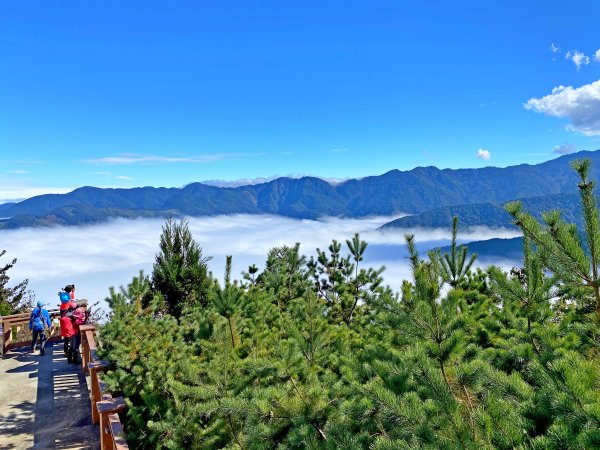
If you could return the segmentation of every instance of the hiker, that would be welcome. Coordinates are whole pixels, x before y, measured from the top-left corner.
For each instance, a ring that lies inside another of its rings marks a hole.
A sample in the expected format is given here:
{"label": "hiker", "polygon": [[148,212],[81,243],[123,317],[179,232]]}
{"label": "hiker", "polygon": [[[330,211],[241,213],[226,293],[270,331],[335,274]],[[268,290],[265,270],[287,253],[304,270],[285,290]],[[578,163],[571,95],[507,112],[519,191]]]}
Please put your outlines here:
{"label": "hiker", "polygon": [[58,293],[60,300],[60,314],[62,318],[67,312],[70,306],[71,301],[75,300],[75,287],[72,283],[71,285],[66,285],[63,290]]}
{"label": "hiker", "polygon": [[[64,345],[64,353],[67,358],[68,363],[70,363],[72,359],[72,354],[70,350],[70,342],[75,332],[73,324],[72,315],[73,310],[69,309],[65,310],[65,314],[60,318],[60,322],[61,336],[63,337]],[[69,305],[70,308],[70,302]]]}
{"label": "hiker", "polygon": [[[66,315],[70,307],[71,302],[75,297],[75,285],[71,284],[72,285],[66,285],[58,294],[60,301],[60,315],[61,319]],[[63,334],[63,322],[61,322],[61,336],[63,336],[63,349],[65,356],[68,356],[69,346],[70,337],[72,333],[68,335]]]}
{"label": "hiker", "polygon": [[79,326],[86,323],[87,316],[81,307],[79,307],[75,301],[72,301],[67,316],[71,318],[74,332],[71,337],[69,350],[70,356],[68,354],[68,362],[75,364],[81,363],[78,357],[81,338]]}
{"label": "hiker", "polygon": [[31,353],[35,352],[35,347],[39,335],[40,341],[40,355],[42,356],[45,354],[44,347],[46,340],[45,330],[50,328],[51,324],[50,317],[48,311],[43,308],[44,304],[41,300],[37,302],[37,307],[32,310],[29,323],[29,328],[32,332]]}

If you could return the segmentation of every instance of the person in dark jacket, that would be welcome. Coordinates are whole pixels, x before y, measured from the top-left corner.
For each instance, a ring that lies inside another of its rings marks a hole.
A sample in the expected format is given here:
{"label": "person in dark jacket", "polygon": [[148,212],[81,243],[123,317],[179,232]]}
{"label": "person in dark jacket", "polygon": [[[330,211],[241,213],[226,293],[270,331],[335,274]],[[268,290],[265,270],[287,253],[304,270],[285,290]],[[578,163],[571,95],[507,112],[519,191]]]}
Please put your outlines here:
{"label": "person in dark jacket", "polygon": [[80,331],[79,327],[87,322],[87,317],[85,311],[74,301],[72,301],[69,309],[64,319],[70,319],[72,324],[73,331],[69,340],[69,348],[67,356],[68,363],[79,364],[81,363],[79,357],[79,350],[81,339]]}
{"label": "person in dark jacket", "polygon": [[34,353],[36,343],[39,336],[40,342],[40,355],[43,356],[46,339],[45,331],[51,327],[51,323],[49,314],[47,310],[43,308],[44,304],[41,300],[37,302],[37,307],[32,310],[29,323],[29,328],[32,332],[31,352]]}

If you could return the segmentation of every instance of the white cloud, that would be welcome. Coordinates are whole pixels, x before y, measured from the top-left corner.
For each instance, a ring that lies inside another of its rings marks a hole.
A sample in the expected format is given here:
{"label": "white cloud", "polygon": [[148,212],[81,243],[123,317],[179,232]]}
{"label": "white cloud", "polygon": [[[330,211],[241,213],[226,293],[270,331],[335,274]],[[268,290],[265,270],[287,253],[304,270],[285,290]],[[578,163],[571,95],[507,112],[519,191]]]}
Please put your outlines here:
{"label": "white cloud", "polygon": [[17,169],[13,170],[10,170],[9,173],[16,174],[27,174],[28,172],[27,170]]}
{"label": "white cloud", "polygon": [[576,147],[574,144],[564,143],[563,144],[554,148],[553,152],[558,154],[560,155],[564,155],[573,153],[576,151]]}
{"label": "white cloud", "polygon": [[552,53],[557,53],[560,49],[559,47],[555,46],[555,44],[553,43],[551,43],[550,49]]}
{"label": "white cloud", "polygon": [[476,156],[484,160],[489,160],[491,157],[491,152],[488,150],[481,148],[477,150]]}
{"label": "white cloud", "polygon": [[555,117],[565,117],[571,119],[571,124],[567,126],[567,129],[589,136],[600,135],[600,80],[577,88],[561,86],[554,88],[551,94],[541,98],[532,98],[523,106],[527,109]]}
{"label": "white cloud", "polygon": [[243,158],[250,156],[259,156],[263,155],[262,153],[252,154],[239,153],[237,154],[208,154],[186,157],[171,157],[152,155],[126,154],[121,154],[114,156],[96,158],[84,160],[84,162],[92,164],[124,165],[135,164],[161,164],[184,163],[210,163],[225,160],[231,160]]}
{"label": "white cloud", "polygon": [[565,55],[565,58],[572,61],[574,63],[578,70],[580,69],[582,65],[588,65],[590,62],[590,58],[584,54],[584,53],[577,50],[570,50],[572,51],[568,51]]}
{"label": "white cloud", "polygon": [[[141,268],[149,274],[157,251],[163,220],[153,219],[126,220],[118,219],[108,223],[89,226],[71,227],[32,228],[12,230],[0,230],[0,238],[9,258],[18,257],[18,262],[10,271],[11,280],[17,281],[28,278],[39,299],[47,301],[53,306],[57,299],[56,293],[61,286],[74,282],[79,297],[94,301],[103,299],[108,293],[108,287],[126,284]],[[399,217],[374,217],[362,219],[327,218],[321,221],[301,220],[265,215],[233,215],[193,218],[188,218],[193,237],[203,248],[203,253],[214,257],[209,266],[216,276],[222,277],[226,255],[233,255],[233,272],[236,277],[252,263],[263,267],[268,250],[274,246],[291,245],[300,241],[302,254],[313,255],[317,247],[325,249],[334,238],[343,243],[357,232],[370,244],[365,255],[365,264],[377,267],[382,264],[386,265],[385,280],[396,290],[409,273],[406,255],[404,233],[415,233],[418,245],[423,251],[433,245],[446,245],[450,236],[450,229],[402,229],[376,230],[380,225]],[[496,237],[516,237],[519,231],[477,227],[460,234],[461,240],[478,240]],[[57,249],[65,256],[57,258]]]}
{"label": "white cloud", "polygon": [[340,147],[332,149],[332,152],[337,153],[343,153],[348,151],[348,149],[344,147]]}
{"label": "white cloud", "polygon": [[[202,184],[219,187],[236,187],[248,185],[252,185],[265,183],[276,179],[282,177],[279,175],[273,175],[275,176],[266,177],[248,178],[233,180],[217,180],[219,179],[205,180],[201,181]],[[289,175],[288,178],[300,178],[300,175]]]}
{"label": "white cloud", "polygon": [[599,49],[595,51],[594,57],[595,61],[600,62],[600,49]]}
{"label": "white cloud", "polygon": [[306,174],[299,174],[280,175],[275,175],[268,177],[249,178],[233,180],[217,180],[219,179],[205,180],[201,181],[202,184],[219,187],[235,187],[260,184],[269,182],[281,178],[288,178],[299,179],[308,176],[318,178],[332,185],[336,185],[348,180],[349,178],[320,177]]}
{"label": "white cloud", "polygon": [[93,175],[98,175],[100,176],[113,178],[119,180],[135,180],[135,178],[130,176],[120,175],[115,175],[111,172],[105,171],[95,171],[97,172],[92,172]]}
{"label": "white cloud", "polygon": [[[318,177],[322,180],[332,185],[337,185],[349,180],[352,179],[347,177],[343,178],[328,177],[324,178],[322,177]],[[356,179],[361,179],[359,178],[353,178]]]}
{"label": "white cloud", "polygon": [[11,201],[27,199],[34,196],[46,194],[62,194],[70,192],[76,188],[70,187],[56,187],[32,186],[17,182],[16,180],[2,180],[0,183],[0,203],[5,203]]}

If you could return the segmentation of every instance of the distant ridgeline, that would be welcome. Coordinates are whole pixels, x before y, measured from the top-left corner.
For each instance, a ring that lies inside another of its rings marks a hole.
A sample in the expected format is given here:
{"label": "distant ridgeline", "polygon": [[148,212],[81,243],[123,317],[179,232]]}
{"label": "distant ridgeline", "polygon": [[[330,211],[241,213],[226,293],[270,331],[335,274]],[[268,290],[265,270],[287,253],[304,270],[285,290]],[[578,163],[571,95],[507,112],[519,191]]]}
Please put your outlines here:
{"label": "distant ridgeline", "polygon": [[407,171],[394,170],[381,175],[346,181],[336,186],[318,178],[304,177],[299,179],[281,178],[266,183],[229,188],[194,183],[182,188],[159,188],[107,189],[83,187],[66,194],[53,194],[37,196],[20,202],[0,205],[0,228],[11,228],[45,226],[53,224],[76,225],[102,222],[112,218],[200,216],[226,214],[273,214],[296,218],[316,219],[323,216],[360,217],[406,213],[414,214],[386,224],[382,228],[399,227],[450,227],[452,215],[459,216],[461,228],[474,226],[511,227],[509,215],[504,211],[503,204],[514,199],[522,199],[525,209],[538,218],[544,210],[561,209],[565,220],[581,225],[578,196],[575,192],[577,179],[568,162],[574,159],[589,158],[592,162],[591,180],[600,176],[600,150],[591,152],[586,151],[564,156],[536,165],[525,164],[503,168],[488,167],[479,169],[438,169],[434,167],[420,167]]}
{"label": "distant ridgeline", "polygon": [[[420,214],[403,217],[383,225],[380,229],[407,228],[448,228],[452,223],[452,217],[456,216],[460,218],[459,226],[463,229],[471,227],[484,226],[494,228],[516,228],[512,223],[512,218],[506,211],[503,203],[480,203],[467,205],[448,206],[431,210]],[[580,230],[583,226],[583,218],[580,204],[579,193],[567,193],[518,199],[522,202],[524,210],[543,223],[542,213],[552,210],[559,210],[563,219],[567,222],[576,224]],[[482,241],[468,242],[469,252],[477,253],[480,259],[499,259],[522,260],[522,238],[510,238],[504,239],[496,238]],[[448,246],[441,249],[444,253],[450,250]]]}
{"label": "distant ridgeline", "polygon": [[[451,226],[453,216],[459,216],[461,228],[480,226],[495,227],[514,227],[511,221],[511,217],[504,208],[505,201],[498,203],[482,203],[452,206],[446,206],[434,209],[415,215],[403,217],[383,225],[381,229],[398,228],[413,228],[417,227],[430,228],[447,227]],[[579,193],[567,193],[517,199],[523,203],[524,209],[538,220],[542,220],[542,213],[551,210],[561,210],[564,221],[577,224],[580,228],[583,224],[583,218],[580,206]]]}

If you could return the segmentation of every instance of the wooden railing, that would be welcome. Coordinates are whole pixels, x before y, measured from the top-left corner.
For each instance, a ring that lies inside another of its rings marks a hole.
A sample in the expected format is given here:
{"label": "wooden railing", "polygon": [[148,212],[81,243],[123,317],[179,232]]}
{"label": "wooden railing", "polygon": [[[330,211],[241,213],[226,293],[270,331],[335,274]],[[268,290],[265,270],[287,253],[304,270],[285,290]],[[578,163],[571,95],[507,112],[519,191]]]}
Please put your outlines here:
{"label": "wooden railing", "polygon": [[[31,345],[31,332],[29,329],[30,312],[26,313],[3,316],[0,316],[0,320],[2,323],[4,338],[3,337],[2,355],[5,354],[12,349]],[[61,340],[60,327],[54,319],[60,318],[60,313],[59,309],[49,310],[51,322],[51,327],[47,336],[48,342],[53,342]],[[87,306],[87,302],[77,302],[84,308]]]}
{"label": "wooden railing", "polygon": [[[90,375],[91,395],[91,411],[93,423],[100,425],[100,436],[101,450],[129,450],[124,436],[123,428],[118,413],[125,409],[125,403],[122,397],[113,398],[99,374],[109,366],[97,357],[97,342],[96,329],[94,325],[80,325],[81,339],[81,347],[80,347],[83,372]],[[31,345],[31,334],[29,327],[30,313],[24,313],[0,317],[4,332],[3,356],[11,349]],[[55,325],[54,319],[60,317],[60,310],[49,310],[52,325],[48,341],[57,341],[61,339],[59,327]],[[82,303],[80,306],[86,307],[86,303]]]}
{"label": "wooden railing", "polygon": [[96,355],[97,347],[96,330],[94,325],[81,325],[80,329],[82,340],[81,350],[82,368],[84,372],[90,374],[92,421],[100,426],[101,450],[127,450],[128,446],[125,439],[122,425],[119,418],[118,413],[124,410],[126,406],[122,397],[113,397],[108,391],[106,385],[98,375],[107,368],[108,364],[100,360]]}

